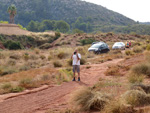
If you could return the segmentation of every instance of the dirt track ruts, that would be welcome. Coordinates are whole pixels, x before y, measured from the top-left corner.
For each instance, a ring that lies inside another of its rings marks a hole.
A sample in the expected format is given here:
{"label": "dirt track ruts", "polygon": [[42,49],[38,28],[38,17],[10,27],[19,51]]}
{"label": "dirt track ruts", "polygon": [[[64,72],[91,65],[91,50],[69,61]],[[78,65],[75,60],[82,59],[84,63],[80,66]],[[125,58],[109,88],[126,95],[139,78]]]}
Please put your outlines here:
{"label": "dirt track ruts", "polygon": [[29,94],[22,95],[4,100],[5,101],[0,102],[0,113],[43,113],[49,109],[60,109],[65,108],[69,105],[67,104],[71,93],[81,86],[91,86],[97,82],[98,80],[99,82],[99,78],[112,79],[110,78],[105,76],[104,73],[106,70],[108,65],[113,64],[115,64],[121,61],[123,59],[115,59],[117,60],[109,61],[101,64],[97,64],[87,65],[92,67],[88,69],[86,69],[86,65],[82,66],[81,67],[81,82],[71,82],[61,84],[63,85],[58,86],[50,87],[47,89],[36,92]]}

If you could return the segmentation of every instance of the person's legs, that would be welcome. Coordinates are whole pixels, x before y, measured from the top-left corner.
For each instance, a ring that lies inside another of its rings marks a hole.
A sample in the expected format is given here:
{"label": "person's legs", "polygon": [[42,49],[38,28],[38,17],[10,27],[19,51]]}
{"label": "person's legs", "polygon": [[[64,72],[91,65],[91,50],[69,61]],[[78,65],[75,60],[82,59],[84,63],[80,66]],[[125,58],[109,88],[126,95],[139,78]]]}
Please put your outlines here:
{"label": "person's legs", "polygon": [[78,77],[78,81],[80,81],[80,65],[77,66]]}
{"label": "person's legs", "polygon": [[73,65],[73,80],[71,81],[75,81],[75,73],[76,67],[77,66]]}

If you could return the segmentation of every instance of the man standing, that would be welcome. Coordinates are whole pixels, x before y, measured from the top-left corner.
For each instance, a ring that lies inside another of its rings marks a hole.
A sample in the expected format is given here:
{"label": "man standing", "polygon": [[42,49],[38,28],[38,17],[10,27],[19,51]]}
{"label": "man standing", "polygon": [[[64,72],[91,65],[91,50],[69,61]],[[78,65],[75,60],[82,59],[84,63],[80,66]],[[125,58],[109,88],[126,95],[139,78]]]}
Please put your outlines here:
{"label": "man standing", "polygon": [[78,53],[77,49],[76,49],[72,56],[71,55],[71,59],[74,61],[72,61],[73,69],[73,75],[74,77],[72,81],[76,81],[75,76],[76,71],[78,74],[78,81],[80,81],[80,61],[81,57],[80,53]]}

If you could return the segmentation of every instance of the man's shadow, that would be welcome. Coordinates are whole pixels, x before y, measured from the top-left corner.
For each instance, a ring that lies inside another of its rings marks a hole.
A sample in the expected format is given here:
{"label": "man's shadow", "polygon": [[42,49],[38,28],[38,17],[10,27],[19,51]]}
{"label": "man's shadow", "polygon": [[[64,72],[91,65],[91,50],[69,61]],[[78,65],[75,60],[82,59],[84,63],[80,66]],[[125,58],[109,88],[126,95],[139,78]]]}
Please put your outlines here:
{"label": "man's shadow", "polygon": [[89,84],[87,84],[81,81],[74,81],[80,85],[85,86],[89,86]]}

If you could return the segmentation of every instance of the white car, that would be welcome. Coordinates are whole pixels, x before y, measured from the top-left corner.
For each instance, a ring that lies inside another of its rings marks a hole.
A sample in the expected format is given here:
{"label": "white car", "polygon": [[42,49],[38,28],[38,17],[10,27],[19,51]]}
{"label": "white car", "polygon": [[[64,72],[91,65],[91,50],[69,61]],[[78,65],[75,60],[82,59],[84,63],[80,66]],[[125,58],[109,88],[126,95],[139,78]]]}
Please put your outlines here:
{"label": "white car", "polygon": [[116,42],[112,47],[112,49],[125,49],[125,44],[122,42]]}

